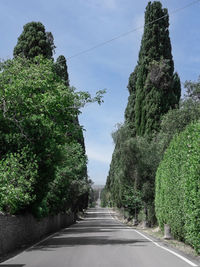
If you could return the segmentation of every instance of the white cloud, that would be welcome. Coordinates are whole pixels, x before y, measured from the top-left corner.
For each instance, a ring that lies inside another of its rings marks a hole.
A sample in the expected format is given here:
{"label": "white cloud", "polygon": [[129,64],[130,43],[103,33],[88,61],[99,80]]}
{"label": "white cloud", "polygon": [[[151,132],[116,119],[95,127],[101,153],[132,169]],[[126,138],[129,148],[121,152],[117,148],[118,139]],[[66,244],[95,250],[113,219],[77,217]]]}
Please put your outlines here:
{"label": "white cloud", "polygon": [[107,164],[110,164],[112,156],[113,148],[113,147],[109,145],[109,146],[104,145],[100,146],[99,144],[87,144],[86,149],[86,153],[88,157],[89,161],[96,161]]}

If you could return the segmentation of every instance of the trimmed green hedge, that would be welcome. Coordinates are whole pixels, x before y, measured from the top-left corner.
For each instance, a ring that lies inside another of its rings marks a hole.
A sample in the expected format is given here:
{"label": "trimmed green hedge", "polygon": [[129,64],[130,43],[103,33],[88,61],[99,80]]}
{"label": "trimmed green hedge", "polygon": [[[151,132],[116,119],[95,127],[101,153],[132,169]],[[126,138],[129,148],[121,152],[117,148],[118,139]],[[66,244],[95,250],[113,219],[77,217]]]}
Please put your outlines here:
{"label": "trimmed green hedge", "polygon": [[198,253],[200,253],[200,122],[190,124],[182,133],[174,137],[165,153],[164,157],[158,168],[156,175],[156,196],[155,201],[156,215],[161,229],[163,229],[165,224],[169,224],[174,237],[187,242],[193,246]]}

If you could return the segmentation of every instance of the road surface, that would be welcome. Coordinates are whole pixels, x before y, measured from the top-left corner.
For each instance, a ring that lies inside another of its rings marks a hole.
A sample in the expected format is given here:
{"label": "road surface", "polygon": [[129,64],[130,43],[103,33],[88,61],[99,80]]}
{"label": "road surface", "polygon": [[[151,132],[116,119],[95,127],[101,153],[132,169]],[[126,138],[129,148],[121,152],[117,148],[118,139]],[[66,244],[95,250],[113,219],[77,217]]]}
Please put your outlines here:
{"label": "road surface", "polygon": [[177,254],[170,250],[161,243],[155,242],[136,230],[130,228],[114,219],[108,209],[98,208],[93,209],[89,209],[84,220],[82,220],[68,228],[62,230],[49,238],[30,248],[15,257],[0,264],[0,267],[4,266],[21,267],[25,266],[30,267],[116,267],[181,267],[198,266],[198,263],[193,260],[185,258],[184,255]]}

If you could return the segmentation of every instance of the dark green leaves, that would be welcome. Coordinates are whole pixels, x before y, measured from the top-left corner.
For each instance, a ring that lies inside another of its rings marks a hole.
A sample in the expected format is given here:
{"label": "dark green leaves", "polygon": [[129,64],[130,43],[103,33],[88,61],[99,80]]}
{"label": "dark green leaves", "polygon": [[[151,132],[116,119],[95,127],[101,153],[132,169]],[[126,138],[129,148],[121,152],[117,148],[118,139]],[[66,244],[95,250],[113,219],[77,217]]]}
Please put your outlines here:
{"label": "dark green leaves", "polygon": [[36,57],[34,56],[42,55],[48,59],[52,58],[54,50],[55,49],[53,36],[50,32],[46,32],[43,24],[39,22],[31,22],[24,25],[24,26],[22,34],[19,36],[17,44],[14,49],[14,57],[21,56],[30,59]]}

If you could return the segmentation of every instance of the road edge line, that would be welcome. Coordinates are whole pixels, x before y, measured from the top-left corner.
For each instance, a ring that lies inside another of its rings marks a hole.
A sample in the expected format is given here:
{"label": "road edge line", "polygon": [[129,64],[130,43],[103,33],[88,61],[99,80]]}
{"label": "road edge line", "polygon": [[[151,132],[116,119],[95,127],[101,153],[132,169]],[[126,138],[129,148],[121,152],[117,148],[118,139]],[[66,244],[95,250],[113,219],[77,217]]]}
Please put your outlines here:
{"label": "road edge line", "polygon": [[186,262],[192,266],[197,267],[199,266],[197,265],[185,257],[175,252],[174,251],[163,246],[162,246],[145,235],[139,231],[131,228],[130,226],[130,228],[145,238],[150,241],[154,244],[160,248],[161,248],[176,256]]}
{"label": "road edge line", "polygon": [[[139,231],[132,228],[133,227],[128,226],[128,228],[134,231],[142,236],[146,239],[148,240],[158,247],[169,252],[170,253],[181,259],[190,265],[194,267],[198,267],[199,265],[196,264],[191,261],[185,257],[177,253],[172,250],[160,245],[156,242],[154,241],[150,238],[145,235]],[[111,214],[109,209],[108,208],[109,213],[113,220],[116,220]],[[123,224],[125,224],[120,221],[121,220],[116,219]]]}

